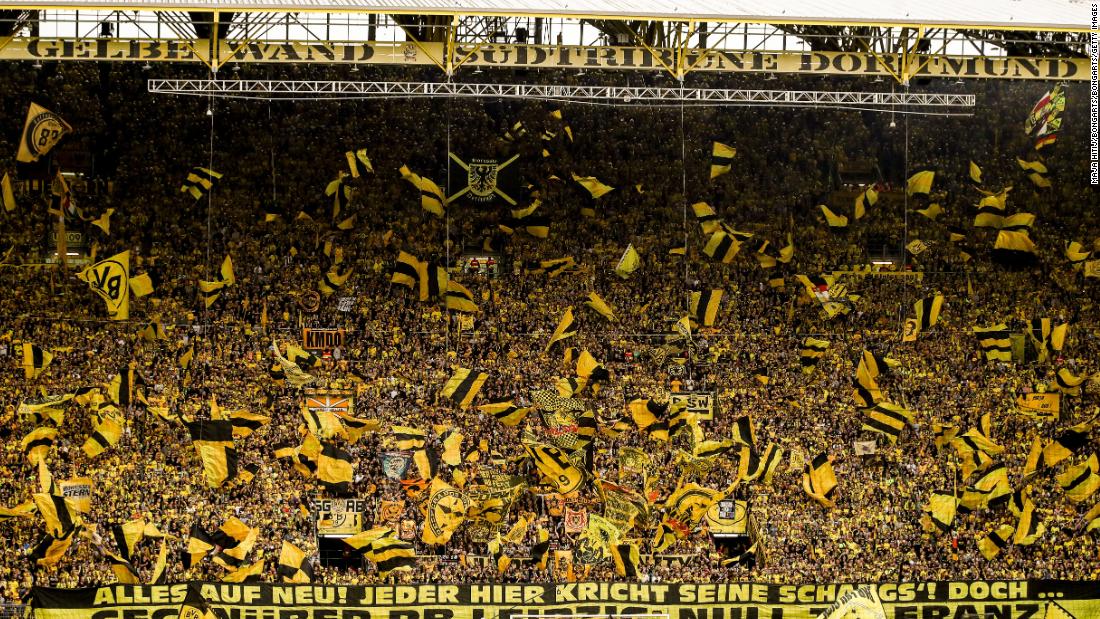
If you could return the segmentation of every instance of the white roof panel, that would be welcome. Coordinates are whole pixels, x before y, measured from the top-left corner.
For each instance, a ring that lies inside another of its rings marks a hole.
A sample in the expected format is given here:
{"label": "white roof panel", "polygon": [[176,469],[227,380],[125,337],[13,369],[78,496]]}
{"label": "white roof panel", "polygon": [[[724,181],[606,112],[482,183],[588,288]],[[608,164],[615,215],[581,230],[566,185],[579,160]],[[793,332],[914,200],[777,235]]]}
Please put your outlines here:
{"label": "white roof panel", "polygon": [[1089,30],[1090,5],[1083,0],[833,0],[524,0],[520,2],[499,0],[280,0],[22,0],[15,2],[0,2],[0,8],[18,8],[164,10],[283,11],[363,12],[402,14],[545,16],[552,17],[596,17],[614,19],[697,20],[758,23],[865,25],[919,25],[993,29],[1038,30]]}

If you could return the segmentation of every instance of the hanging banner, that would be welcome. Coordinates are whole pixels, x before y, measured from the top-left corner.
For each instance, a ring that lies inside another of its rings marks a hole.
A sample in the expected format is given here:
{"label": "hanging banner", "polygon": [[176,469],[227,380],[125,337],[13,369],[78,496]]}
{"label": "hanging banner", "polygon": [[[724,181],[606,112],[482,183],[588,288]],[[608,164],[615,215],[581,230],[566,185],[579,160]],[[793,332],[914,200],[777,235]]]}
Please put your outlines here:
{"label": "hanging banner", "polygon": [[308,328],[302,328],[302,334],[303,348],[311,353],[329,356],[336,347],[343,347],[345,343],[346,330],[337,328],[326,329]]}
{"label": "hanging banner", "polygon": [[61,481],[59,486],[63,496],[72,500],[77,511],[84,513],[89,513],[91,508],[91,502],[93,483],[93,479],[86,477],[74,478]]}
{"label": "hanging banner", "polygon": [[[462,61],[461,68],[496,67],[558,69],[671,70],[679,64],[676,49],[626,46],[578,46],[457,43],[453,55]],[[446,56],[444,43],[380,42],[342,43],[328,41],[260,42],[219,41],[212,61],[219,63],[354,63],[358,64],[443,65]],[[902,55],[852,52],[738,51],[707,49],[687,49],[681,64],[688,71],[753,72],[885,76],[901,73]],[[178,40],[76,39],[17,37],[0,49],[0,61],[62,60],[211,63],[209,40]],[[1088,81],[1091,67],[1088,58],[1055,58],[915,55],[909,57],[909,71],[914,77],[987,78]]]}
{"label": "hanging banner", "polygon": [[913,619],[979,617],[1022,619],[1049,617],[1091,619],[1100,614],[1100,587],[1094,582],[1037,580],[1029,581],[974,581],[886,583],[867,585],[829,583],[793,585],[746,583],[664,584],[624,583],[499,584],[441,584],[354,586],[247,583],[196,583],[167,585],[115,585],[68,590],[36,587],[32,590],[31,603],[35,619],[154,619],[175,617],[190,588],[203,597],[218,617],[263,617],[271,619],[511,619],[516,616],[553,615],[598,615],[612,617],[649,614],[650,618],[689,619],[751,617],[762,619],[809,619],[836,614],[835,610],[860,599],[880,599],[885,619]]}
{"label": "hanging banner", "polygon": [[670,408],[674,408],[680,405],[684,405],[687,412],[695,414],[698,420],[705,421],[713,420],[716,410],[716,404],[717,398],[714,393],[702,392],[673,392],[670,396]]}
{"label": "hanging banner", "polygon": [[317,535],[322,536],[350,536],[362,531],[363,515],[367,511],[366,501],[361,499],[323,499],[313,501],[315,512]]}

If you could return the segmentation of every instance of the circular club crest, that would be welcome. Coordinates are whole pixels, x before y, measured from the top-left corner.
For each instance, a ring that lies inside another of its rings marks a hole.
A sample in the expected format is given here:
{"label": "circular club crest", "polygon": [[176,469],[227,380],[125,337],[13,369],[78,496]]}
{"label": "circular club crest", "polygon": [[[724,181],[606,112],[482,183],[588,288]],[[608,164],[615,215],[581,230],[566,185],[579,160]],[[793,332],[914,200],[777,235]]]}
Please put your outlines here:
{"label": "circular club crest", "polygon": [[430,497],[428,508],[428,526],[435,535],[440,536],[446,532],[453,531],[465,516],[467,505],[465,497],[456,489],[451,488],[438,491]]}
{"label": "circular club crest", "polygon": [[25,128],[24,145],[35,161],[49,151],[61,138],[67,130],[67,126],[61,118],[52,112],[43,110],[31,118],[27,123]]}

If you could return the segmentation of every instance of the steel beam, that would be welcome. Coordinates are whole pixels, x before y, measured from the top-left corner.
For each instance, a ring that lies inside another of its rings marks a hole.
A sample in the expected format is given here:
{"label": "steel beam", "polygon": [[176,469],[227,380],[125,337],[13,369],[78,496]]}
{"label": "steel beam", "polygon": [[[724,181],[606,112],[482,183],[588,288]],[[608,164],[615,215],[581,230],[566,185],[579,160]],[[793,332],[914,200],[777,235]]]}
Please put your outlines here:
{"label": "steel beam", "polygon": [[154,79],[148,79],[148,91],[157,94],[196,95],[264,99],[328,98],[343,99],[446,97],[519,98],[584,101],[621,104],[686,103],[782,105],[829,107],[836,106],[933,108],[974,107],[976,97],[971,94],[782,90],[724,89],[657,87],[554,85],[440,82],[269,80]]}

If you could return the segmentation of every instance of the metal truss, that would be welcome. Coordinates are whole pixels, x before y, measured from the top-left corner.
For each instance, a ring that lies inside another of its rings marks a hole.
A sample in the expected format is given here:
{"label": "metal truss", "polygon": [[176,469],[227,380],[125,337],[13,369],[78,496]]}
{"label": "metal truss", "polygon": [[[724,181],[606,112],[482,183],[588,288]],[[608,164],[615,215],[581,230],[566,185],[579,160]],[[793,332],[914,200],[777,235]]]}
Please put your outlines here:
{"label": "metal truss", "polygon": [[666,103],[769,105],[808,107],[862,107],[969,108],[974,106],[976,97],[972,94],[734,89],[516,84],[437,82],[324,81],[290,80],[214,80],[192,79],[149,79],[148,86],[149,93],[210,96],[249,99],[354,99],[439,97],[518,98],[579,101],[640,105]]}

